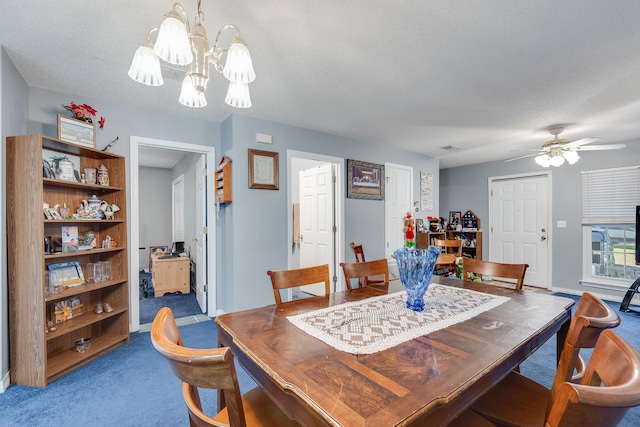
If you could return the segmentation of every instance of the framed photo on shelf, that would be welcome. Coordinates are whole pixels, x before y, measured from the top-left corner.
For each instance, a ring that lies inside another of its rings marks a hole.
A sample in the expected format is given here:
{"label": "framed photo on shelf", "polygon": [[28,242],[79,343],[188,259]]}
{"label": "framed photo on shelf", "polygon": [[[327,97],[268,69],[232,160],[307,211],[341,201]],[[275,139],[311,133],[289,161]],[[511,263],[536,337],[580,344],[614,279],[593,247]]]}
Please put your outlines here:
{"label": "framed photo on shelf", "polygon": [[[59,179],[74,182],[80,182],[80,172],[81,168],[80,157],[74,155],[47,149],[42,149],[43,169],[43,178]],[[72,164],[73,170],[71,168],[68,164],[63,164],[64,168],[61,167],[60,162],[65,158]]]}
{"label": "framed photo on shelf", "polygon": [[81,266],[78,261],[67,262],[55,264],[51,264],[48,266],[48,270],[55,273],[59,285],[62,285],[66,287],[71,287],[81,285],[86,283]]}
{"label": "framed photo on shelf", "polygon": [[249,177],[249,188],[257,189],[279,190],[279,170],[278,153],[274,152],[252,149],[248,149]]}
{"label": "framed photo on shelf", "polygon": [[58,139],[59,139],[72,144],[84,147],[95,148],[96,142],[96,138],[95,125],[91,123],[61,115],[58,115]]}
{"label": "framed photo on shelf", "polygon": [[449,216],[449,223],[451,226],[455,226],[459,224],[461,224],[461,218],[462,216],[461,211],[450,211]]}
{"label": "framed photo on shelf", "polygon": [[384,200],[384,190],[385,176],[384,165],[365,162],[351,159],[347,159],[347,197],[357,199]]}

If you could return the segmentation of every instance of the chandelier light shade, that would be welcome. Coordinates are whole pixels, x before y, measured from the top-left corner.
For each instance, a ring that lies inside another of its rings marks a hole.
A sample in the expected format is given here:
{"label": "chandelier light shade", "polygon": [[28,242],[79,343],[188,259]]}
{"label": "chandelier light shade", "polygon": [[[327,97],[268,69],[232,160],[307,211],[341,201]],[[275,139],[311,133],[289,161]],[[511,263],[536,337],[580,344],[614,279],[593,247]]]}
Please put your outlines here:
{"label": "chandelier light shade", "polygon": [[579,154],[574,150],[564,150],[559,148],[557,149],[553,149],[548,153],[542,154],[534,158],[537,164],[543,167],[549,167],[551,166],[558,167],[564,164],[565,160],[571,165],[577,163],[580,158]]}
{"label": "chandelier light shade", "polygon": [[249,90],[248,84],[244,83],[240,83],[230,82],[227,94],[225,100],[227,104],[233,107],[240,108],[248,108],[252,106]]}
{"label": "chandelier light shade", "polygon": [[227,59],[224,68],[223,75],[230,81],[236,83],[252,83],[255,79],[255,75],[250,54],[245,42],[241,38],[237,37],[233,42],[230,47],[227,54]]}
{"label": "chandelier light shade", "polygon": [[180,103],[188,107],[197,108],[206,107],[207,103],[204,92],[198,92],[194,86],[191,78],[188,74],[183,80],[182,87],[179,99]]}
{"label": "chandelier light shade", "polygon": [[167,14],[160,27],[154,49],[161,59],[174,65],[189,65],[193,60],[189,36],[185,23],[179,13],[175,10],[179,5],[177,2],[173,10]]}
{"label": "chandelier light shade", "polygon": [[563,153],[563,156],[566,161],[571,165],[575,164],[580,158],[580,157],[576,151],[572,150],[568,150]]}
{"label": "chandelier light shade", "polygon": [[539,165],[543,167],[548,167],[551,165],[550,160],[550,156],[547,154],[543,154],[541,155],[540,155],[535,158],[535,162]]}
{"label": "chandelier light shade", "polygon": [[[173,9],[167,13],[159,28],[155,28],[150,31],[146,41],[141,44],[134,56],[128,75],[134,80],[144,84],[156,86],[163,84],[159,59],[174,65],[190,67],[183,82],[179,102],[184,105],[195,108],[203,107],[207,104],[204,94],[207,88],[211,65],[230,82],[225,101],[228,105],[238,108],[248,108],[252,106],[248,84],[255,80],[256,76],[247,44],[242,38],[239,30],[235,25],[227,24],[219,30],[211,48],[203,26],[204,14],[201,10],[201,0],[198,0],[195,24],[191,27],[184,8],[180,3],[175,3]],[[236,35],[226,49],[220,46],[220,37],[227,30],[234,30]],[[158,32],[154,45],[150,37],[153,32]]]}
{"label": "chandelier light shade", "polygon": [[146,85],[155,86],[163,85],[163,78],[161,72],[159,59],[153,48],[153,46],[149,40],[145,40],[138,48],[135,53],[132,63],[128,72],[129,77],[138,82]]}

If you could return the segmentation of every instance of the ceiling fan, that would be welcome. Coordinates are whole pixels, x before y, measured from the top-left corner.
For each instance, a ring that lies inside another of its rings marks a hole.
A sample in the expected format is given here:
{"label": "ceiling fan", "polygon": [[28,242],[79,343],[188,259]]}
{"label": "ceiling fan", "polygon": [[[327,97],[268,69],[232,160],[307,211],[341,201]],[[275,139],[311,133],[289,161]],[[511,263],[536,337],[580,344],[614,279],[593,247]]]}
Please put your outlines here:
{"label": "ceiling fan", "polygon": [[586,145],[600,140],[600,138],[585,138],[573,141],[566,139],[559,139],[558,135],[564,130],[564,126],[556,125],[548,129],[549,133],[555,137],[552,140],[545,142],[539,150],[526,150],[529,151],[537,151],[535,153],[504,160],[507,162],[529,157],[536,156],[535,162],[544,167],[555,166],[560,166],[566,161],[570,164],[574,164],[580,159],[578,151],[605,150],[622,149],[627,145],[623,144],[595,145]]}

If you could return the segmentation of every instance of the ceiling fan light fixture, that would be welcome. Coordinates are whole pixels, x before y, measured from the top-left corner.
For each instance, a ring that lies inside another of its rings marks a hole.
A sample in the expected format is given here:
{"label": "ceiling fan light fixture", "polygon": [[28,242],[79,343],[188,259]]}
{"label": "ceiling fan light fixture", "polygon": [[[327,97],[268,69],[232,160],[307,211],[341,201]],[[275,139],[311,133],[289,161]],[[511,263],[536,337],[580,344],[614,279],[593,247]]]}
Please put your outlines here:
{"label": "ceiling fan light fixture", "polygon": [[550,167],[551,163],[550,162],[550,158],[548,154],[543,154],[536,157],[535,158],[535,162],[539,165],[546,168]]}
{"label": "ceiling fan light fixture", "polygon": [[577,163],[580,158],[580,157],[576,151],[572,150],[566,150],[562,155],[567,162],[571,165]]}
{"label": "ceiling fan light fixture", "polygon": [[563,156],[559,156],[555,155],[557,156],[552,156],[549,160],[551,166],[558,167],[562,165],[565,161],[565,160]]}

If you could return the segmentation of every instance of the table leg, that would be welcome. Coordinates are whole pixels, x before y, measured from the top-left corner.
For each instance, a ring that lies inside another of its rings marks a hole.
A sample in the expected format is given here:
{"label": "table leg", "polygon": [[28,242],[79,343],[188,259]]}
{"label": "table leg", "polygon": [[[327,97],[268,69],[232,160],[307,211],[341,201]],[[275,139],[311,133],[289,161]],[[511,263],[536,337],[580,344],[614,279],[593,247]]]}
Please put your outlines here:
{"label": "table leg", "polygon": [[564,345],[568,332],[571,321],[571,311],[567,309],[567,318],[558,331],[556,335],[557,355],[557,364],[559,363]]}

